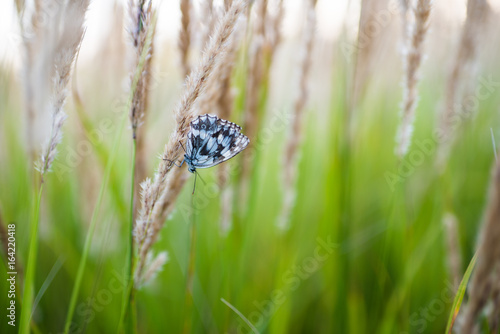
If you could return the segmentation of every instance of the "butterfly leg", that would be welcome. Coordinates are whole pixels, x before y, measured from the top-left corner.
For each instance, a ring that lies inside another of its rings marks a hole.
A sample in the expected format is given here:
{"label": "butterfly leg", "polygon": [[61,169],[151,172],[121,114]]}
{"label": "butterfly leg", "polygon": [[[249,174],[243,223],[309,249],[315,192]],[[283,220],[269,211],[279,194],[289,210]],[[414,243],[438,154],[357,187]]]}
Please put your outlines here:
{"label": "butterfly leg", "polygon": [[163,160],[168,162],[170,165],[174,164],[172,165],[176,165],[175,166],[180,168],[183,164],[185,161],[185,159],[183,159],[179,165],[177,164],[176,163],[174,160],[166,159],[168,158],[163,158]]}
{"label": "butterfly leg", "polygon": [[180,144],[184,151],[185,153],[186,151],[186,150],[182,143],[182,142],[179,141],[179,145]]}

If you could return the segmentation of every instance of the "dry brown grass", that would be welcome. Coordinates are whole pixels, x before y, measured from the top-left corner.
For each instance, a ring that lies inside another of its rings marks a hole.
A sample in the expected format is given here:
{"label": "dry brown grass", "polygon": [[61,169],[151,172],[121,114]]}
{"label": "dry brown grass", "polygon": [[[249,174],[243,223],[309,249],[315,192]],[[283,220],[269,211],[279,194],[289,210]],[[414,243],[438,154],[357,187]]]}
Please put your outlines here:
{"label": "dry brown grass", "polygon": [[214,26],[217,21],[218,17],[216,10],[214,6],[213,0],[206,0],[201,3],[202,9],[200,19],[204,21],[201,37],[201,43],[202,49],[208,42],[211,34],[213,30]]}
{"label": "dry brown grass", "polygon": [[[231,89],[231,76],[236,62],[237,52],[239,44],[239,39],[245,30],[246,20],[243,20],[238,30],[233,37],[231,49],[226,66],[222,68],[220,78],[212,91],[217,93],[214,97],[218,113],[220,118],[230,120],[231,118],[234,107],[234,100],[233,93]],[[224,236],[231,229],[232,203],[232,195],[233,191],[228,184],[230,180],[228,175],[229,171],[228,165],[222,164],[218,170],[218,183],[221,194],[221,211],[220,230]]]}
{"label": "dry brown grass", "polygon": [[281,41],[282,36],[281,29],[285,11],[284,10],[284,5],[283,0],[278,0],[276,7],[276,12],[273,17],[270,18],[269,30],[270,48],[272,53],[275,53],[276,50]]}
{"label": "dry brown grass", "polygon": [[[226,119],[230,119],[233,106],[233,98],[230,89],[230,81],[240,43],[241,36],[244,31],[246,21],[244,15],[241,15],[228,42],[228,51],[224,56],[224,60],[214,71],[208,80],[207,84],[207,88],[197,101],[195,109],[198,109],[200,114],[209,113],[216,114],[220,117]],[[183,186],[190,174],[184,170],[180,169],[173,172],[177,175],[172,175],[171,182],[167,185],[167,189],[161,212],[161,216],[158,217],[159,220],[165,220],[174,208],[175,201]],[[223,164],[219,166],[219,173],[227,173],[227,169],[228,165]],[[219,187],[222,192],[226,192],[224,185],[219,184]],[[223,195],[221,197],[228,197]]]}
{"label": "dry brown grass", "polygon": [[[239,41],[243,38],[246,26],[246,17],[242,16],[234,34],[232,38],[230,50],[228,53],[226,64],[221,69],[218,76],[213,81],[202,102],[200,102],[200,107],[208,113],[216,113],[221,119],[231,120],[234,107],[234,94],[232,90],[231,77],[234,68],[237,62],[238,49],[240,45]],[[233,191],[228,184],[229,182],[229,170],[228,165],[222,164],[218,169],[218,183],[221,194],[221,230],[224,235],[230,230],[231,226],[232,204],[231,200]]]}
{"label": "dry brown grass", "polygon": [[412,28],[409,32],[409,38],[406,44],[404,55],[405,74],[404,75],[404,94],[401,113],[402,117],[398,131],[396,141],[396,154],[401,158],[405,156],[410,146],[413,132],[413,126],[418,98],[417,86],[419,81],[419,77],[418,73],[424,56],[423,47],[424,40],[426,36],[429,25],[429,21],[432,5],[432,0],[418,0],[413,10],[414,18],[414,22]]}
{"label": "dry brown grass", "polygon": [[228,42],[228,50],[226,56],[225,63],[213,72],[217,74],[210,76],[205,93],[198,99],[197,106],[202,114],[208,113],[217,114],[220,118],[229,119],[231,115],[233,99],[231,89],[231,77],[236,61],[238,49],[245,25],[246,20],[240,19],[235,26],[235,31]]}
{"label": "dry brown grass", "polygon": [[450,148],[454,141],[454,135],[453,131],[454,123],[454,117],[461,111],[456,109],[457,102],[461,100],[463,95],[462,88],[468,80],[472,80],[472,70],[473,66],[476,61],[482,34],[484,33],[485,23],[488,19],[491,9],[486,0],[468,0],[467,5],[467,17],[461,35],[456,56],[453,59],[450,73],[448,77],[445,89],[445,94],[444,109],[441,113],[441,117],[440,128],[442,144],[439,148],[438,157],[438,166],[443,167],[448,156]]}
{"label": "dry brown grass", "polygon": [[409,0],[399,0],[400,6],[401,15],[402,31],[402,40],[406,42],[408,35],[410,25],[408,24],[408,20],[409,12],[411,1]]}
{"label": "dry brown grass", "polygon": [[[244,126],[245,132],[250,141],[249,147],[253,147],[257,133],[259,122],[259,103],[262,84],[264,77],[264,48],[266,28],[267,6],[267,0],[257,0],[253,7],[256,15],[251,22],[253,30],[248,56],[248,64],[245,100]],[[252,170],[250,150],[246,150],[243,154],[242,177],[242,203],[246,203],[246,199],[248,191],[248,180]]]}
{"label": "dry brown grass", "polygon": [[181,55],[181,63],[183,70],[183,74],[185,78],[190,72],[189,54],[191,42],[191,33],[190,26],[192,5],[191,0],[180,0],[181,18],[181,28],[179,38],[179,47]]}
{"label": "dry brown grass", "polygon": [[172,174],[173,161],[177,161],[182,153],[181,143],[183,143],[189,130],[190,123],[199,113],[196,102],[205,91],[210,78],[218,68],[224,64],[230,47],[230,38],[234,31],[237,20],[248,5],[248,1],[236,0],[214,30],[209,43],[198,66],[194,68],[186,80],[185,89],[181,99],[174,111],[176,127],[166,146],[153,180],[144,184],[140,212],[135,228],[135,236],[138,246],[139,260],[136,273],[138,285],[140,284],[147,255],[158,236],[158,232],[164,223],[167,213],[173,206],[168,204],[174,202],[185,181],[181,177],[184,170],[176,168]]}
{"label": "dry brown grass", "polygon": [[[500,279],[498,275],[500,266],[500,165],[498,162],[494,169],[490,187],[489,201],[485,213],[485,220],[480,232],[477,254],[477,263],[469,283],[469,299],[465,309],[464,320],[462,330],[463,333],[470,333],[477,332],[477,322],[481,312],[490,300],[494,297],[492,292]],[[500,314],[496,313],[493,318],[499,318]]]}
{"label": "dry brown grass", "polygon": [[290,222],[290,215],[295,204],[296,192],[296,185],[298,164],[300,157],[300,145],[302,141],[305,110],[309,95],[309,79],[312,62],[312,58],[313,46],[316,28],[316,16],[315,7],[318,0],[309,0],[307,3],[307,19],[305,24],[300,53],[301,57],[299,68],[300,68],[299,81],[299,90],[294,105],[294,115],[293,122],[285,150],[283,161],[283,188],[284,200],[282,210],[279,218],[278,225],[281,229],[288,229]]}
{"label": "dry brown grass", "polygon": [[245,102],[245,130],[247,135],[250,139],[250,146],[256,135],[259,122],[258,112],[259,100],[259,95],[264,76],[264,45],[266,41],[266,28],[267,8],[268,0],[257,0],[254,5],[256,14],[252,23],[253,31],[251,43],[249,50],[249,63],[247,75],[247,88]]}
{"label": "dry brown grass", "polygon": [[[152,63],[154,52],[154,40],[156,27],[156,23],[153,19],[157,10],[153,9],[151,0],[147,3],[143,0],[137,1],[131,0],[129,3],[129,10],[130,24],[128,30],[132,44],[133,56],[134,56],[130,72],[131,89],[134,89],[129,113],[132,131],[132,138],[136,143],[135,166],[134,189],[138,189],[140,182],[146,178],[147,168],[145,152],[145,138],[144,123],[147,115],[152,76]],[[134,192],[134,218],[137,213],[137,197]],[[136,80],[136,69],[141,67],[141,71]],[[144,64],[141,64],[141,59],[145,56]]]}
{"label": "dry brown grass", "polygon": [[496,271],[496,276],[497,278],[493,285],[491,294],[492,306],[489,313],[488,318],[491,333],[498,333],[499,328],[500,324],[500,272],[500,266],[497,266]]}
{"label": "dry brown grass", "polygon": [[[136,1],[132,0],[129,3],[130,26],[129,31],[134,53],[134,59],[130,76],[130,81],[133,82],[136,74],[135,69],[139,66],[144,48],[147,47],[145,60],[134,91],[129,115],[132,129],[132,136],[134,140],[137,139],[137,132],[139,127],[143,122],[147,110],[149,98],[149,86],[151,79],[152,71],[151,67],[154,50],[154,38],[155,26],[152,21],[154,13],[151,1],[146,4],[145,0]],[[148,34],[151,34],[152,38],[150,45],[146,45]]]}
{"label": "dry brown grass", "polygon": [[261,121],[265,114],[264,110],[260,110],[261,97],[266,93],[263,89],[264,83],[268,80],[271,66],[278,45],[281,39],[281,24],[283,16],[283,7],[281,1],[277,3],[277,8],[276,15],[271,16],[268,9],[268,0],[256,0],[254,6],[255,15],[250,20],[252,27],[252,34],[248,54],[248,63],[245,99],[244,128],[246,134],[250,139],[249,149],[243,152],[243,160],[241,178],[241,186],[239,191],[240,201],[243,205],[247,204],[249,188],[249,180],[253,170],[253,159],[254,157],[252,148],[255,143]]}
{"label": "dry brown grass", "polygon": [[372,71],[373,61],[378,52],[377,45],[381,36],[370,33],[370,28],[377,25],[375,15],[384,5],[386,1],[380,0],[361,0],[361,9],[358,27],[357,46],[356,62],[352,79],[351,94],[349,98],[349,107],[350,113],[347,121],[348,130],[351,131],[350,124],[352,115],[362,97]]}

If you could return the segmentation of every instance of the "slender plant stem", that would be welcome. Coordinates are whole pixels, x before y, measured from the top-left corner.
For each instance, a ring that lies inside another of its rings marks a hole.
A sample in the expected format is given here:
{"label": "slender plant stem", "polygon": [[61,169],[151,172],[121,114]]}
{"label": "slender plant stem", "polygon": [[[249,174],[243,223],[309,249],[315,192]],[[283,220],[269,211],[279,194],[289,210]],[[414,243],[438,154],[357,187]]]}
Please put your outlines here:
{"label": "slender plant stem", "polygon": [[[134,255],[133,230],[133,195],[135,168],[136,140],[134,138],[133,159],[132,161],[133,165],[132,176],[131,217],[132,217],[130,229],[130,247],[128,267],[130,275],[128,277],[128,283],[124,294],[120,318],[117,331],[120,334],[123,330],[124,321],[127,309],[129,309],[131,317],[128,328],[132,333],[136,333],[136,320],[134,276],[137,265],[137,259]],[[133,79],[127,107],[130,108],[132,101],[141,73],[142,73],[147,55],[152,42],[154,29],[150,29],[147,36],[146,42],[141,53],[140,59]],[[157,14],[155,10],[150,27],[156,27]],[[142,243],[137,246],[139,251],[142,248]]]}
{"label": "slender plant stem", "polygon": [[97,223],[98,214],[102,203],[102,199],[109,180],[113,164],[117,154],[118,145],[120,141],[124,125],[128,115],[123,113],[122,118],[119,124],[119,128],[114,139],[113,147],[108,160],[95,207],[92,216],[89,229],[87,233],[82,256],[78,269],[76,278],[71,297],[64,329],[64,333],[68,334],[73,316],[85,268],[93,236]]}
{"label": "slender plant stem", "polygon": [[137,141],[134,137],[133,141],[131,167],[131,181],[130,204],[130,210],[129,225],[127,229],[129,240],[127,247],[127,254],[126,273],[127,281],[126,283],[127,289],[125,289],[123,294],[121,312],[118,332],[123,331],[125,317],[128,313],[128,322],[127,331],[132,333],[135,332],[136,315],[135,302],[134,298],[135,294],[133,294],[131,289],[132,285],[135,267],[134,238],[133,239],[134,203],[135,181],[136,159],[137,145]]}
{"label": "slender plant stem", "polygon": [[[134,210],[134,191],[136,163],[137,141],[136,137],[133,140],[133,153],[132,166],[131,189],[131,202],[129,234],[129,261],[128,265],[129,273],[129,280],[132,280],[134,275],[134,265],[133,265],[135,261],[134,256],[134,243],[133,232]],[[128,306],[129,323],[128,330],[129,333],[136,333],[136,318],[137,316],[135,304],[135,293],[132,291],[130,295]]]}
{"label": "slender plant stem", "polygon": [[29,332],[32,308],[34,292],[34,275],[36,267],[36,258],[38,247],[38,234],[39,216],[40,206],[43,189],[43,182],[41,182],[33,211],[30,232],[31,236],[29,250],[28,261],[25,279],[24,292],[20,322],[20,328],[19,333],[28,334]]}
{"label": "slender plant stem", "polygon": [[[126,288],[126,295],[122,304],[122,308],[117,333],[122,333],[123,329],[124,321],[128,305],[132,305],[131,307],[133,311],[132,316],[134,332],[132,333],[136,333],[136,322],[135,295],[136,290],[135,283],[135,277],[134,273],[136,272],[137,268],[138,261],[136,256],[133,256],[131,266],[131,270],[129,271],[133,274],[129,278],[127,287]],[[137,246],[139,253],[142,248],[144,243],[144,239]],[[151,221],[151,212],[148,218],[148,223],[146,226],[146,231],[148,230],[150,219]],[[128,300],[128,304],[124,301]]]}
{"label": "slender plant stem", "polygon": [[191,222],[190,231],[190,250],[188,264],[188,268],[186,276],[185,306],[184,327],[183,333],[190,333],[190,324],[191,322],[188,314],[192,307],[193,295],[193,281],[195,269],[195,256],[196,248],[195,250],[196,230],[196,226],[195,221],[196,211],[194,207],[194,195],[192,195],[192,209],[194,213],[192,216],[193,217]]}
{"label": "slender plant stem", "polygon": [[[135,317],[135,298],[134,279],[134,275],[129,277],[127,286],[125,292],[124,299],[122,305],[121,314],[118,328],[117,333],[122,333],[124,330],[124,320],[127,313],[127,309],[130,309],[129,304],[133,304],[132,308],[134,311],[132,315]],[[137,265],[137,259],[134,255],[131,265],[131,272],[134,273],[136,269]],[[134,332],[136,327],[134,323]],[[135,318],[133,322],[136,323]]]}
{"label": "slender plant stem", "polygon": [[136,290],[132,288],[130,295],[129,304],[129,321],[128,332],[126,333],[132,334],[136,334],[138,333],[137,328],[137,315],[136,300],[135,298],[136,294]]}
{"label": "slender plant stem", "polygon": [[133,246],[134,244],[133,231],[134,209],[134,203],[135,181],[135,174],[136,166],[135,159],[136,161],[137,142],[135,138],[133,141],[132,159],[131,174],[131,180],[130,203],[130,217],[128,229],[129,237],[128,252],[128,256],[127,271],[130,275],[129,278],[132,277],[132,267],[134,255],[134,250]]}

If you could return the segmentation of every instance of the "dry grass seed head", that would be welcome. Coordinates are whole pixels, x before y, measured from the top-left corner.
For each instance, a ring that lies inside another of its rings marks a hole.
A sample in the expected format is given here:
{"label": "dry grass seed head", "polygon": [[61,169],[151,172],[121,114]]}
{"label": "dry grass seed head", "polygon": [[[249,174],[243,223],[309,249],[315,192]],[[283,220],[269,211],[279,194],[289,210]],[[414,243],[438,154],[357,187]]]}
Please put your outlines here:
{"label": "dry grass seed head", "polygon": [[[147,110],[149,95],[149,87],[151,79],[152,63],[152,59],[154,51],[154,37],[156,26],[152,19],[155,13],[150,0],[146,6],[146,2],[142,0],[138,2],[130,1],[129,6],[130,22],[129,33],[131,38],[134,51],[134,60],[130,76],[131,87],[134,84],[136,73],[136,69],[143,65],[135,87],[131,88],[134,89],[130,110],[130,118],[133,138],[136,139],[138,129]],[[143,52],[146,52],[146,57],[143,64],[140,64]],[[143,48],[149,48],[146,50]]]}
{"label": "dry grass seed head", "polygon": [[152,253],[148,254],[148,258],[146,266],[147,269],[145,270],[143,275],[139,277],[136,277],[136,282],[137,280],[139,286],[146,284],[154,278],[162,269],[164,265],[168,262],[169,258],[167,252],[161,252],[152,260]]}
{"label": "dry grass seed head", "polygon": [[404,64],[405,68],[404,81],[404,94],[401,113],[402,119],[398,130],[397,139],[396,153],[399,157],[403,157],[408,151],[411,141],[413,130],[413,126],[415,115],[415,111],[418,99],[418,94],[417,87],[419,80],[419,71],[424,53],[423,50],[423,43],[426,36],[429,25],[429,21],[432,5],[432,0],[418,0],[413,10],[414,18],[414,22],[411,30],[409,34],[409,38],[404,55]]}
{"label": "dry grass seed head", "polygon": [[61,16],[62,26],[57,37],[57,41],[54,45],[55,49],[48,52],[54,55],[53,66],[53,70],[48,72],[52,74],[52,89],[49,107],[52,114],[52,123],[50,136],[46,145],[37,164],[38,169],[42,175],[42,180],[45,173],[50,170],[52,164],[55,158],[57,150],[57,146],[60,142],[62,137],[62,126],[66,117],[63,112],[64,103],[68,94],[67,88],[70,78],[71,70],[73,62],[78,51],[84,34],[84,23],[85,15],[89,2],[88,0],[71,1],[66,7],[60,7],[59,10],[65,14]]}
{"label": "dry grass seed head", "polygon": [[[143,271],[145,256],[155,241],[159,230],[163,225],[168,205],[164,205],[169,198],[166,191],[169,182],[173,183],[169,191],[173,193],[177,192],[178,186],[175,179],[168,176],[173,165],[167,161],[177,161],[182,152],[181,143],[184,142],[189,129],[190,122],[199,114],[199,110],[195,108],[196,102],[204,92],[208,81],[215,69],[224,64],[230,45],[230,38],[240,15],[248,5],[248,1],[236,0],[214,30],[203,56],[198,66],[194,68],[186,80],[184,93],[174,111],[176,127],[167,144],[151,186],[143,196],[141,203],[142,207],[138,220],[147,224],[143,236],[135,236],[144,242],[139,245],[139,263],[137,269],[138,276]],[[178,170],[174,175],[182,172]],[[149,203],[144,200],[150,198]]]}

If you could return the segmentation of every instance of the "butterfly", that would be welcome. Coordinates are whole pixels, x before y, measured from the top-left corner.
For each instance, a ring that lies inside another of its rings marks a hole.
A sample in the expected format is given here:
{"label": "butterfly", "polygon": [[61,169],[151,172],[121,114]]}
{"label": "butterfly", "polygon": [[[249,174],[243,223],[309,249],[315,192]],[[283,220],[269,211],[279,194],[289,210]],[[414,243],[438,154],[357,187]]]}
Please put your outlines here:
{"label": "butterfly", "polygon": [[187,163],[189,172],[196,173],[196,169],[212,167],[230,159],[245,149],[249,143],[248,137],[241,133],[241,128],[239,125],[210,114],[205,114],[199,116],[190,123],[190,129],[187,135],[186,145],[184,159],[180,162],[179,168],[185,162]]}

